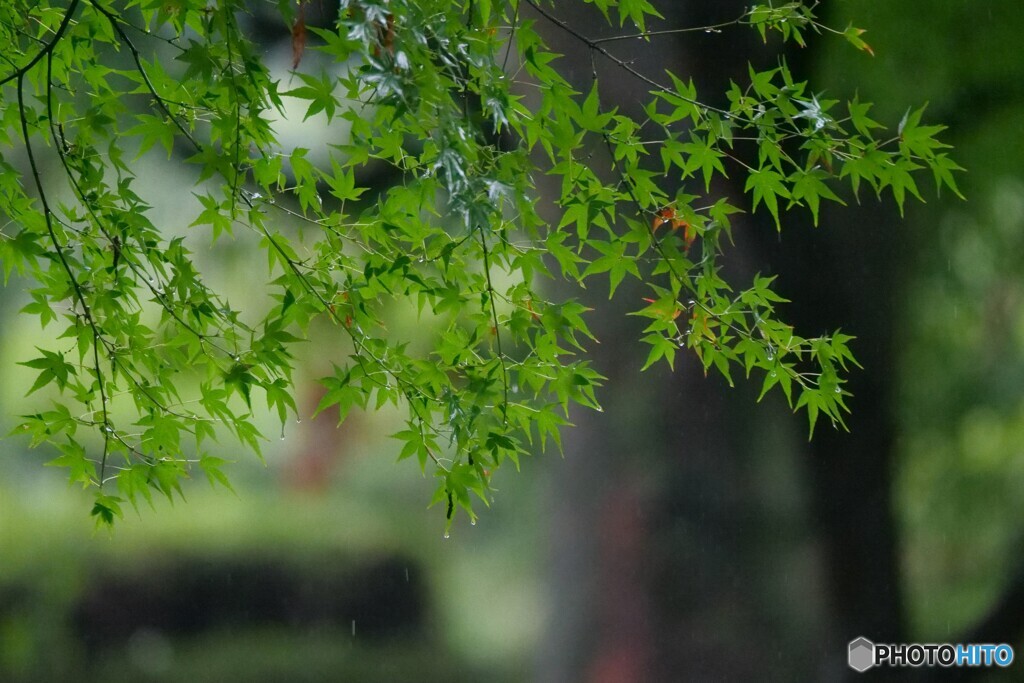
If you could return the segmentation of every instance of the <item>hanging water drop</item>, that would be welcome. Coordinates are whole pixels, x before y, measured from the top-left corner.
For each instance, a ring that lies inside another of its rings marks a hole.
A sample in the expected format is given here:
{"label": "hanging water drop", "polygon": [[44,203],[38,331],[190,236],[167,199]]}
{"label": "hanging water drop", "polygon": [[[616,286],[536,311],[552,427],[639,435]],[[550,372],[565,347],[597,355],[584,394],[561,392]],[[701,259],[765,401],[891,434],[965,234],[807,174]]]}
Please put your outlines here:
{"label": "hanging water drop", "polygon": [[766,357],[769,362],[773,361],[775,356],[773,347],[769,346],[768,346],[766,350]]}
{"label": "hanging water drop", "polygon": [[280,436],[280,440],[284,441],[285,439],[285,429],[284,424],[282,424],[281,429]]}
{"label": "hanging water drop", "polygon": [[447,531],[445,531],[443,535],[443,539],[449,539],[450,537],[450,533]]}
{"label": "hanging water drop", "polygon": [[841,390],[839,386],[838,385],[834,388],[834,392],[838,394],[841,393]]}
{"label": "hanging water drop", "polygon": [[475,519],[473,519],[470,521],[470,525],[472,526],[476,526],[477,523]]}

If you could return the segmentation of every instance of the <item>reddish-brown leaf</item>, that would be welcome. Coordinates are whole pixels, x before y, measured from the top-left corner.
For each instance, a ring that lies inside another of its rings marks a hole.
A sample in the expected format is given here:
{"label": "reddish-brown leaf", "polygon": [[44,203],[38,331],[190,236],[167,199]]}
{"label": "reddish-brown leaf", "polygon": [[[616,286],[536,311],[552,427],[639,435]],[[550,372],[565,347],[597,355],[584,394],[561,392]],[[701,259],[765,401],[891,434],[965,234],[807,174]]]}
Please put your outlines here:
{"label": "reddish-brown leaf", "polygon": [[393,55],[394,51],[395,28],[394,30],[394,15],[389,13],[386,18],[386,24],[382,41],[383,48]]}
{"label": "reddish-brown leaf", "polygon": [[292,28],[292,43],[293,59],[292,68],[296,69],[299,65],[301,61],[305,47],[307,34],[305,20],[305,2],[300,2],[298,8],[297,16],[294,24]]}

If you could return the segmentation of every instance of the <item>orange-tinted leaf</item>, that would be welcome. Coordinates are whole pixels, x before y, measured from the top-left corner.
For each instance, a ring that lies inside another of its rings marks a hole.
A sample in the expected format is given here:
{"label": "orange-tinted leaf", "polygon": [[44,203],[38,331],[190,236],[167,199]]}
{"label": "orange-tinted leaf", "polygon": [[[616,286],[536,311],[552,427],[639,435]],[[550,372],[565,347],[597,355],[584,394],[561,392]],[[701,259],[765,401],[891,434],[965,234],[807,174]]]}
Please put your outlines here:
{"label": "orange-tinted leaf", "polygon": [[872,57],[876,55],[871,47],[859,37],[866,31],[863,29],[857,28],[850,24],[844,32],[843,35],[848,41],[858,49],[868,52]]}
{"label": "orange-tinted leaf", "polygon": [[688,222],[683,221],[682,223],[684,230],[684,240],[687,250],[692,245],[697,235],[696,228]]}
{"label": "orange-tinted leaf", "polygon": [[665,223],[670,221],[674,221],[675,217],[675,208],[668,206],[659,210],[652,221],[652,231],[655,231]]}

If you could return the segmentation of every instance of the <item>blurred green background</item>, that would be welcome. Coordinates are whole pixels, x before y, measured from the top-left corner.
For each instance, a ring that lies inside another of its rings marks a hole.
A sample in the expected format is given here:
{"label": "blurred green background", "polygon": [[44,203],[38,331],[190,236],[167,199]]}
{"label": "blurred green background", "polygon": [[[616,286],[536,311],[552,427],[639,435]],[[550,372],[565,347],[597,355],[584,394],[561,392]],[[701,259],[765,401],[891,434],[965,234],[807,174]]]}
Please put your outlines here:
{"label": "blurred green background", "polygon": [[[775,400],[755,405],[756,389],[704,378],[689,358],[675,376],[657,369],[638,375],[644,354],[623,302],[596,314],[598,368],[609,377],[603,414],[576,413],[563,458],[553,453],[496,476],[496,501],[474,528],[462,523],[444,540],[442,511],[424,509],[434,486],[410,463],[395,464],[396,414],[354,415],[338,430],[329,414],[310,420],[334,342],[326,326],[304,347],[297,399],[303,419],[280,428],[267,415],[265,465],[229,442],[223,445],[237,496],[197,480],[173,506],[159,499],[119,522],[113,535],[93,532],[88,497],[66,486],[61,473],[41,467],[53,453],[25,450],[25,440],[11,436],[0,443],[0,681],[482,681],[839,680],[847,676],[845,643],[860,635],[879,642],[1009,641],[1024,655],[1024,55],[1016,41],[1024,32],[1024,10],[1018,2],[838,0],[818,8],[828,24],[864,27],[875,58],[826,37],[785,56],[825,97],[873,100],[875,118],[894,125],[908,108],[929,101],[926,119],[947,124],[967,201],[935,193],[922,177],[926,205],[908,204],[906,218],[872,200],[828,212],[817,231],[796,215],[782,236],[753,216],[736,233],[735,273],[777,272],[793,319],[807,335],[839,327],[859,338],[854,348],[866,369],[854,379],[852,433],[821,433],[808,445],[804,425]],[[778,54],[735,32],[634,47],[639,65],[691,72],[709,98],[744,73],[746,59],[770,63]],[[46,395],[23,397],[33,371],[16,365],[49,337],[19,312],[25,284],[15,278],[0,294],[0,431],[9,432],[19,415],[46,405]],[[202,271],[236,303],[265,305],[246,278],[257,256],[243,235],[210,251],[201,235],[191,235]],[[152,188],[182,187],[155,207],[155,224],[188,225],[194,212],[182,213],[188,178],[176,174],[175,165],[146,159],[143,177]],[[737,15],[742,4],[689,1],[665,11],[669,25],[710,23]],[[288,27],[267,22],[251,28],[283,70],[289,58]],[[641,93],[621,84],[603,97],[627,103]],[[1020,680],[1010,672],[964,670],[959,676]],[[281,121],[280,134],[309,135],[309,127]],[[587,56],[565,44],[566,63],[579,66]],[[415,326],[396,312],[395,326]]]}

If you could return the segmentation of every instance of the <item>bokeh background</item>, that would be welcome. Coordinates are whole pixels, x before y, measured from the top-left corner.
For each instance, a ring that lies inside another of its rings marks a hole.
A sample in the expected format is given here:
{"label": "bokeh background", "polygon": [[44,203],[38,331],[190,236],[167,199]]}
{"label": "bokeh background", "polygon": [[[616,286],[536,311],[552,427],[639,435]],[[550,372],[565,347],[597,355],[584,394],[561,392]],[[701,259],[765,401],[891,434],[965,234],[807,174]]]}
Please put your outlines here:
{"label": "bokeh background", "polygon": [[[874,117],[894,126],[909,107],[929,102],[926,119],[950,126],[943,138],[955,147],[965,202],[920,182],[927,204],[908,204],[906,217],[870,196],[822,214],[821,228],[792,213],[781,235],[757,215],[739,221],[729,269],[738,282],[757,272],[777,275],[787,317],[808,335],[843,327],[865,369],[851,378],[850,433],[820,428],[808,443],[804,416],[794,416],[776,396],[757,404],[758,387],[703,376],[694,359],[642,373],[637,322],[624,314],[640,294],[626,290],[592,314],[597,368],[607,376],[602,413],[577,411],[561,457],[553,451],[496,476],[497,500],[474,527],[460,522],[445,540],[443,510],[424,508],[434,486],[412,463],[395,463],[396,413],[355,414],[337,429],[330,413],[310,420],[332,357],[332,331],[325,325],[300,351],[299,418],[282,429],[267,415],[265,462],[225,442],[235,494],[195,481],[174,504],[158,500],[121,520],[113,534],[93,532],[88,498],[43,464],[55,456],[10,436],[0,443],[0,681],[508,681],[841,680],[855,675],[846,667],[846,643],[860,635],[878,642],[1009,642],[1024,656],[1024,56],[1024,8],[1012,0],[837,0],[817,7],[826,24],[864,27],[874,58],[826,35],[801,48],[762,45],[753,31],[740,29],[623,45],[621,55],[653,75],[667,67],[693,78],[708,101],[745,76],[747,60],[767,66],[782,58],[823,97],[874,101]],[[0,295],[0,431],[9,432],[18,416],[46,405],[45,393],[25,398],[32,371],[16,365],[50,337],[22,315],[26,284],[14,277]],[[189,235],[204,273],[237,304],[266,305],[248,277],[263,260],[243,233],[211,250],[204,235]],[[171,162],[141,159],[140,179],[159,193],[154,223],[185,232],[189,179]],[[287,80],[290,30],[255,4],[248,28]],[[740,15],[742,2],[665,3],[666,26],[705,25]],[[338,129],[318,129],[297,115],[276,125],[284,138],[314,149],[344,136]],[[554,26],[544,30],[579,84],[590,79],[590,57]],[[644,89],[601,63],[606,104],[628,108]],[[916,671],[919,679],[1020,680],[1020,662],[1010,670]],[[575,4],[557,3],[579,29],[595,36],[609,30]],[[320,22],[330,23],[330,8],[312,3]],[[727,181],[714,189],[746,201]]]}

